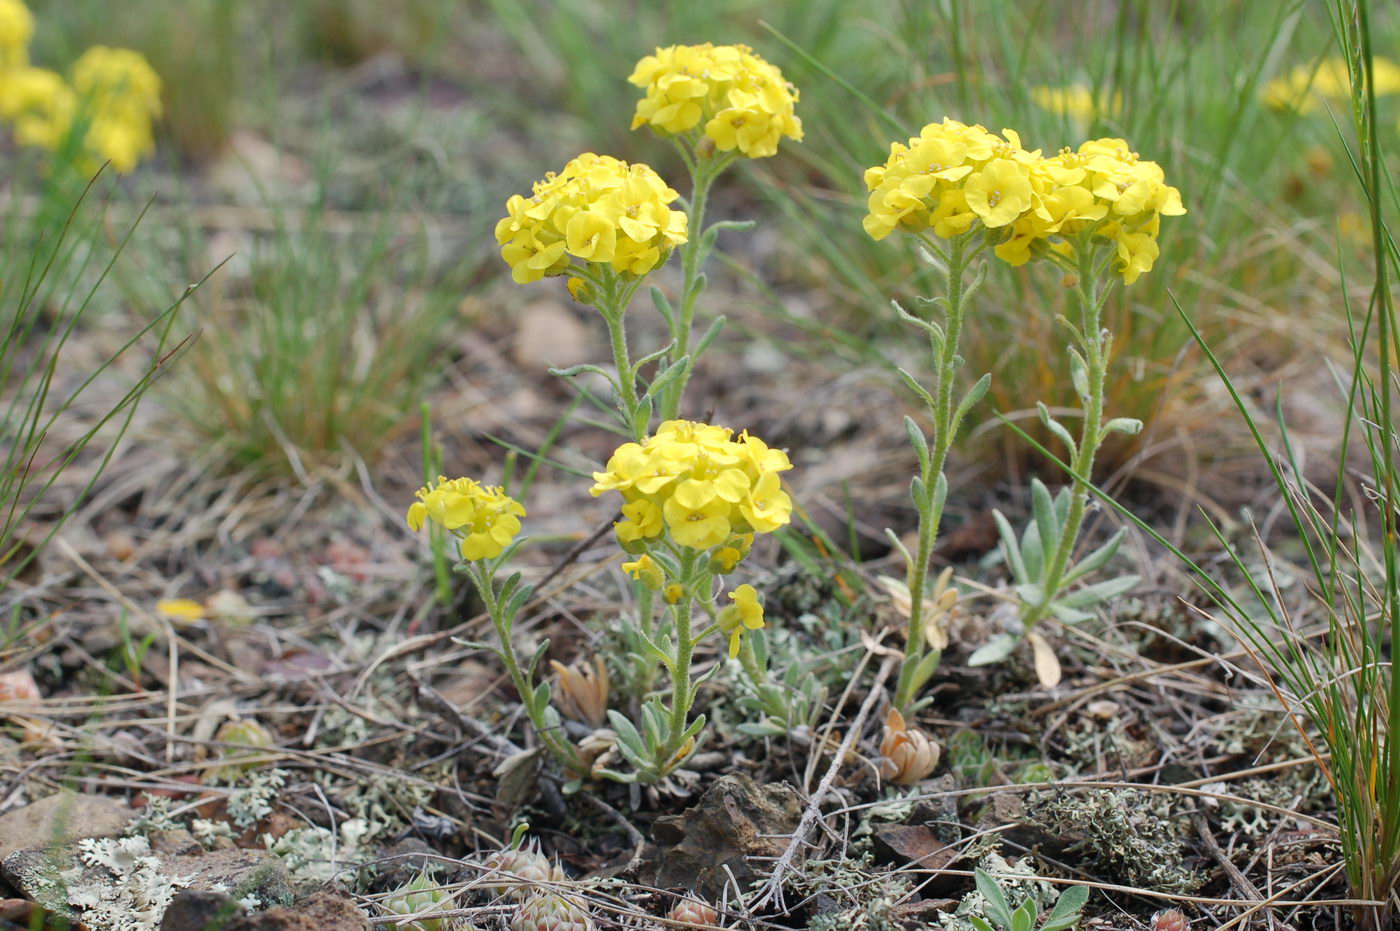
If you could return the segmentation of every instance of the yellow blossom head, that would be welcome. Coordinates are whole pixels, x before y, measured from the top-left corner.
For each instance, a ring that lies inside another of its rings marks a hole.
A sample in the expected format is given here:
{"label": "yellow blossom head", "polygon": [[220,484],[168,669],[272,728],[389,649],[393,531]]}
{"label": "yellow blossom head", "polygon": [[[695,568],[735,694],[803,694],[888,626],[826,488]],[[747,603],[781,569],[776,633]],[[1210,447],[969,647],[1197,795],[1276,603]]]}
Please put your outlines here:
{"label": "yellow blossom head", "polygon": [[448,479],[440,475],[435,482],[418,490],[416,502],[408,508],[407,523],[411,529],[417,531],[430,519],[459,537],[462,557],[469,561],[496,558],[509,546],[521,529],[520,517],[526,516],[525,507],[507,495],[500,486],[485,486],[470,478]]}
{"label": "yellow blossom head", "polygon": [[742,584],[728,596],[734,603],[720,610],[716,622],[721,632],[729,637],[729,655],[732,659],[737,656],[740,648],[742,635],[748,631],[764,627],[763,607],[759,601],[756,590],[750,584]]}
{"label": "yellow blossom head", "polygon": [[940,123],[930,123],[906,144],[892,143],[886,162],[865,171],[869,210],[863,224],[868,234],[879,241],[898,228],[950,238],[969,232],[975,222],[991,230],[1007,228],[1032,207],[1031,169],[1040,154],[1023,149],[1017,134],[1007,129],[999,136],[978,125],[967,125],[947,117]]}
{"label": "yellow blossom head", "polygon": [[[507,216],[499,221],[494,232],[515,281],[525,283],[565,273],[576,264],[608,267],[617,274],[644,275],[665,261],[673,247],[687,241],[687,215],[668,206],[680,196],[649,167],[587,152],[569,162],[560,174],[552,173],[534,185],[531,196],[514,195],[507,201]],[[582,300],[588,293],[581,278],[578,286],[570,285],[570,293]]]}
{"label": "yellow blossom head", "polygon": [[781,138],[802,139],[802,123],[794,112],[799,92],[783,78],[781,71],[744,45],[705,45],[677,45],[659,49],[639,61],[628,81],[645,89],[645,95],[637,104],[632,127],[651,126],[654,131],[667,136],[683,135],[698,129],[721,152],[735,151],[752,159],[775,155]]}
{"label": "yellow blossom head", "polygon": [[623,518],[615,527],[619,539],[625,546],[656,539],[667,531],[675,543],[698,550],[721,549],[714,555],[731,566],[747,551],[746,535],[772,532],[789,522],[792,504],[777,474],[792,467],[785,453],[744,432],[736,439],[728,428],[677,419],[661,424],[655,434],[641,443],[626,443],[617,449],[602,472],[594,472],[593,496],[616,490],[624,496]]}
{"label": "yellow blossom head", "polygon": [[160,78],[141,53],[128,49],[94,46],[83,53],[72,67],[72,86],[78,97],[87,128],[84,147],[92,157],[111,162],[114,169],[123,173],[131,171],[143,157],[154,149],[153,121],[162,114]]}
{"label": "yellow blossom head", "polygon": [[0,0],[0,72],[22,67],[28,64],[28,46],[34,32],[34,21],[31,13],[21,0]]}
{"label": "yellow blossom head", "polygon": [[72,89],[58,73],[49,70],[31,67],[21,67],[4,74],[0,82],[0,119],[13,123],[15,140],[21,145],[41,147],[52,151],[60,149],[68,138],[75,116],[78,101]]}
{"label": "yellow blossom head", "polygon": [[[1346,59],[1336,57],[1303,64],[1267,83],[1261,91],[1262,98],[1266,105],[1276,109],[1293,110],[1300,114],[1309,114],[1321,111],[1325,103],[1342,103],[1350,98],[1351,77]],[[1382,57],[1376,57],[1373,62],[1374,92],[1379,96],[1400,93],[1400,64]]]}

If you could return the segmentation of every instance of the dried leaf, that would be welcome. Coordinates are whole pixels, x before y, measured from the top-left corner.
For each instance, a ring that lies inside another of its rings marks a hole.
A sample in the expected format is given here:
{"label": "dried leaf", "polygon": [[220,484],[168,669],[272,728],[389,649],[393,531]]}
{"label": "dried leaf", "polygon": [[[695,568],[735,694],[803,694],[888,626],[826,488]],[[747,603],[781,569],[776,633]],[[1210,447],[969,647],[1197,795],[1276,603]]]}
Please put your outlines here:
{"label": "dried leaf", "polygon": [[1052,688],[1058,685],[1062,677],[1062,668],[1050,645],[1039,633],[1032,631],[1027,636],[1033,651],[1035,669],[1040,682],[1045,688]]}

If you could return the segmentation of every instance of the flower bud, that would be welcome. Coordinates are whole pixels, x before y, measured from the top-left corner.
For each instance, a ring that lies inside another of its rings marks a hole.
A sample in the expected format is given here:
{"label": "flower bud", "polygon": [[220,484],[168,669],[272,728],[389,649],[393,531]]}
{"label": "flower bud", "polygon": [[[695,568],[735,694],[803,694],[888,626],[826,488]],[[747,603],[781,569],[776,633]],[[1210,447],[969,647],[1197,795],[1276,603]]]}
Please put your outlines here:
{"label": "flower bud", "polygon": [[559,677],[556,703],[564,714],[573,719],[588,724],[595,729],[600,727],[606,722],[610,680],[602,657],[594,656],[592,670],[580,662],[568,666],[551,659],[550,664]]}
{"label": "flower bud", "polygon": [[692,898],[686,898],[677,903],[667,914],[668,920],[685,925],[706,926],[717,925],[718,917],[716,910],[705,902]]}
{"label": "flower bud", "polygon": [[539,892],[526,901],[509,923],[511,931],[594,931],[595,926],[583,901],[572,896],[548,892]]}
{"label": "flower bud", "polygon": [[940,747],[919,729],[908,727],[898,710],[891,708],[887,716],[879,752],[883,759],[880,769],[882,777],[895,785],[906,786],[914,785],[932,773],[940,760]]}

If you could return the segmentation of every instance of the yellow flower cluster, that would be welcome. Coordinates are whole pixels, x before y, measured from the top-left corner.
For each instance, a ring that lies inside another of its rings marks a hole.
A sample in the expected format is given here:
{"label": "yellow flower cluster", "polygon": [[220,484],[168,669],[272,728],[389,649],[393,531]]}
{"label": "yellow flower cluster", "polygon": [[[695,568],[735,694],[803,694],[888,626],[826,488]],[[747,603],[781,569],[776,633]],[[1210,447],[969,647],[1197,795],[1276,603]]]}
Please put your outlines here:
{"label": "yellow flower cluster", "polygon": [[746,552],[750,534],[772,532],[789,522],[792,504],[777,474],[792,467],[787,455],[744,431],[735,441],[729,428],[682,420],[662,422],[655,434],[641,443],[626,443],[617,449],[602,472],[593,473],[596,483],[590,490],[595,497],[609,491],[619,491],[624,497],[623,519],[614,526],[623,546],[656,539],[668,530],[673,541],[683,546],[703,550],[719,547],[715,559],[729,562],[729,568]]}
{"label": "yellow flower cluster", "polygon": [[648,125],[663,135],[683,135],[703,123],[703,134],[721,151],[737,150],[746,157],[757,158],[775,155],[781,138],[802,139],[802,123],[794,112],[799,92],[783,78],[781,71],[744,45],[679,45],[656,49],[655,54],[642,58],[628,80],[647,91],[636,107],[632,128]]}
{"label": "yellow flower cluster", "polygon": [[[128,173],[154,148],[152,123],[161,113],[161,81],[144,57],[135,51],[98,46],[87,49],[73,65],[70,83],[55,71],[29,66],[28,44],[33,32],[33,18],[20,0],[0,0],[0,119],[11,123],[17,143],[58,151],[73,142],[83,172],[95,171],[100,163],[109,160],[117,172]],[[72,140],[73,133],[81,133],[81,139]]]}
{"label": "yellow flower cluster", "polygon": [[901,227],[914,230],[930,229],[937,235],[948,239],[968,231],[977,220],[990,230],[1007,226],[1032,207],[1030,170],[1040,154],[1024,150],[1016,133],[1005,129],[1001,138],[979,125],[970,126],[946,117],[942,123],[929,123],[908,144],[892,143],[886,164],[868,169],[863,177],[870,194],[864,228],[877,241]]}
{"label": "yellow flower cluster", "polygon": [[624,162],[610,156],[585,153],[570,161],[562,171],[534,184],[532,196],[513,195],[507,202],[508,215],[496,224],[496,237],[516,282],[525,283],[566,272],[573,259],[610,266],[616,272],[642,276],[664,262],[673,247],[687,241],[687,216],[668,206],[679,196],[649,166]]}
{"label": "yellow flower cluster", "polygon": [[33,16],[21,0],[0,0],[0,73],[28,65],[28,46],[34,31]]}
{"label": "yellow flower cluster", "polygon": [[87,122],[86,148],[95,157],[109,161],[119,173],[131,172],[142,157],[154,150],[153,123],[162,113],[160,79],[141,53],[126,49],[95,46],[85,51],[72,68],[72,84],[81,101]]}
{"label": "yellow flower cluster", "polygon": [[1160,217],[1185,214],[1178,189],[1167,184],[1159,164],[1141,159],[1122,139],[1104,138],[1087,141],[1074,151],[1067,148],[1050,158],[1023,149],[1015,131],[1003,130],[1004,140],[982,128],[949,120],[929,125],[907,146],[895,143],[886,164],[866,171],[870,212],[863,221],[868,234],[879,240],[897,228],[928,230],[946,239],[968,232],[976,221],[997,235],[996,256],[1013,265],[1021,265],[1052,248],[1064,255],[1072,251],[1071,239],[1086,232],[1116,249],[1117,268],[1128,285],[1151,268],[1159,252],[1157,242]]}
{"label": "yellow flower cluster", "polygon": [[[1345,58],[1331,58],[1321,62],[1301,65],[1266,84],[1262,91],[1262,98],[1267,105],[1277,109],[1293,109],[1302,115],[1317,112],[1325,101],[1340,102],[1350,99],[1350,76]],[[1373,62],[1375,91],[1376,95],[1400,94],[1400,64],[1378,56]]]}
{"label": "yellow flower cluster", "polygon": [[1097,97],[1091,88],[1083,84],[1073,84],[1062,87],[1040,86],[1031,88],[1030,97],[1037,106],[1049,112],[1067,116],[1080,122],[1088,122],[1098,115],[1115,115],[1122,110],[1122,93],[1116,91],[1108,102]]}
{"label": "yellow flower cluster", "polygon": [[1186,213],[1178,189],[1166,184],[1163,170],[1157,163],[1141,159],[1121,138],[1102,138],[1084,142],[1075,152],[1064,148],[1054,157],[1036,162],[1031,173],[1034,206],[1012,224],[1010,237],[995,247],[996,256],[1018,267],[1037,255],[1037,246],[1047,246],[1069,256],[1072,252],[1071,238],[1088,229],[1096,240],[1110,242],[1116,252],[1116,265],[1126,284],[1131,284],[1143,273],[1151,269],[1160,251],[1157,242],[1161,216],[1177,216]]}
{"label": "yellow flower cluster", "polygon": [[428,519],[436,522],[459,537],[461,554],[468,561],[496,558],[512,542],[521,529],[520,517],[526,516],[525,507],[507,495],[500,486],[485,486],[470,478],[448,479],[440,475],[436,482],[417,491],[417,500],[407,511],[407,522],[411,530],[418,531]]}

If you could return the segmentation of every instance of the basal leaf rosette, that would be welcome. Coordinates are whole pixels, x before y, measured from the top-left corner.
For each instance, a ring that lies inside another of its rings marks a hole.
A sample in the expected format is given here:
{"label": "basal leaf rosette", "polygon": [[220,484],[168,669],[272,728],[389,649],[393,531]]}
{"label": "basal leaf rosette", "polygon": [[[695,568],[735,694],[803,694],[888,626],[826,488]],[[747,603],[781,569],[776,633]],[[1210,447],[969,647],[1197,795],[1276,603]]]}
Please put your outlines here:
{"label": "basal leaf rosette", "polygon": [[996,256],[1014,266],[1042,255],[1065,259],[1070,268],[1076,265],[1075,253],[1086,236],[1094,248],[1112,247],[1114,266],[1128,285],[1152,267],[1159,253],[1157,240],[1161,217],[1185,214],[1179,191],[1165,182],[1165,174],[1158,163],[1142,159],[1120,138],[1102,138],[1084,142],[1077,150],[1063,149],[1055,157],[1039,160],[1032,168],[1033,208],[1013,223],[1011,236],[995,248]]}
{"label": "basal leaf rosette", "polygon": [[497,223],[495,234],[515,282],[526,283],[566,273],[572,266],[605,266],[615,273],[641,277],[664,262],[674,247],[687,241],[687,216],[669,205],[679,197],[647,164],[631,164],[610,156],[584,153],[569,162],[560,174],[551,173],[533,185],[531,196],[513,195],[506,204],[508,215]]}
{"label": "basal leaf rosette", "polygon": [[940,123],[930,123],[906,144],[893,142],[885,164],[868,169],[864,176],[869,195],[864,227],[869,236],[879,241],[898,229],[950,239],[969,232],[976,222],[989,230],[1000,230],[1011,225],[1032,207],[1031,170],[1040,157],[1039,151],[1026,151],[1015,131],[1004,129],[1000,137],[979,125],[968,125],[947,117]]}
{"label": "basal leaf rosette", "polygon": [[778,475],[792,467],[787,455],[746,432],[735,438],[731,429],[692,421],[674,420],[662,423],[653,435],[638,443],[623,443],[608,461],[605,471],[594,473],[595,484],[590,490],[594,496],[617,490],[624,498],[623,519],[614,526],[619,542],[632,553],[666,537],[680,547],[709,551],[719,570],[728,571],[745,555],[755,533],[772,533],[789,522],[792,505]]}
{"label": "basal leaf rosette", "polygon": [[519,518],[526,516],[525,507],[506,494],[500,486],[486,486],[471,478],[448,479],[440,475],[435,482],[418,490],[416,502],[407,510],[407,522],[411,530],[418,531],[430,519],[458,537],[462,557],[469,562],[494,559],[502,554],[522,529]]}
{"label": "basal leaf rosette", "polygon": [[661,48],[639,61],[628,81],[645,89],[645,96],[637,103],[632,129],[647,125],[663,136],[703,135],[721,152],[735,151],[751,159],[774,156],[783,137],[799,141],[803,138],[802,124],[794,111],[799,95],[797,89],[785,80],[780,70],[744,45],[704,45],[677,45]]}

